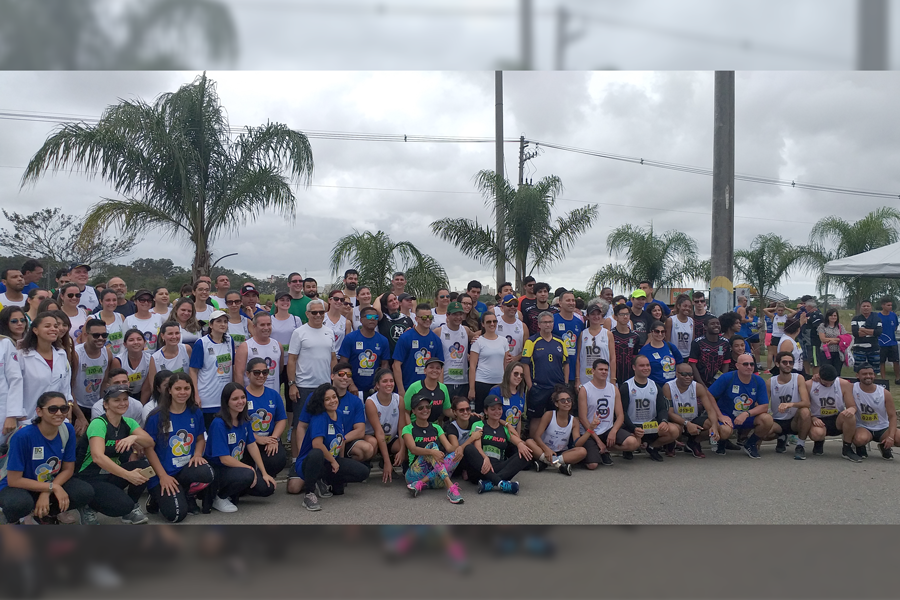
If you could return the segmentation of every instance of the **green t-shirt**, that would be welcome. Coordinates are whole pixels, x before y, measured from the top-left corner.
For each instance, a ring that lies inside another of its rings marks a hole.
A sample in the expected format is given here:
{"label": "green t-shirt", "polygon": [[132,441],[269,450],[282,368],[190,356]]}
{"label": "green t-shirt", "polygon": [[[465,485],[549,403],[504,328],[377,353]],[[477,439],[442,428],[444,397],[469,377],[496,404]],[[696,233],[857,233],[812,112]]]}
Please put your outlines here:
{"label": "green t-shirt", "polygon": [[86,448],[79,472],[83,471],[94,463],[91,454],[89,439],[95,437],[105,438],[106,455],[120,466],[122,457],[131,454],[131,450],[120,453],[116,451],[115,446],[117,441],[132,434],[134,430],[140,427],[137,421],[127,417],[123,417],[118,428],[113,428],[103,416],[91,420],[86,433],[85,442]]}
{"label": "green t-shirt", "polygon": [[[438,425],[431,423],[424,428],[417,425],[413,422],[403,428],[402,433],[404,435],[409,434],[413,436],[415,446],[419,448],[426,448],[429,443],[434,443],[440,448],[439,436],[445,435],[443,429]],[[417,457],[408,451],[409,464],[412,464]]]}
{"label": "green t-shirt", "polygon": [[411,411],[411,401],[414,396],[424,394],[430,396],[432,400],[431,413],[428,420],[433,423],[437,421],[442,416],[445,409],[451,408],[451,405],[448,388],[442,383],[438,382],[438,387],[432,391],[423,385],[424,380],[420,380],[412,384],[406,391],[404,396],[405,408],[407,412]]}

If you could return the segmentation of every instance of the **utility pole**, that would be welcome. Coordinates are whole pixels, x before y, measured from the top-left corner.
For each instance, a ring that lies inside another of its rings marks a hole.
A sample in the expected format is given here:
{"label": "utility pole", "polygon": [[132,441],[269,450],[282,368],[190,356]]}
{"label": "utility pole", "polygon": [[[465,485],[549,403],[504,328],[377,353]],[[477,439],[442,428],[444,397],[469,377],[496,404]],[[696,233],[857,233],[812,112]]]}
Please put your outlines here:
{"label": "utility pole", "polygon": [[533,9],[532,0],[520,0],[520,68],[523,70],[533,70],[533,33],[532,29],[533,13]]}
{"label": "utility pole", "polygon": [[732,309],[733,283],[734,228],[735,86],[735,76],[733,71],[716,71],[715,76],[714,99],[714,116],[712,206],[710,309],[714,315],[719,315]]}
{"label": "utility pole", "polygon": [[538,155],[537,150],[530,152],[525,151],[528,146],[528,141],[527,143],[523,134],[520,138],[519,154],[518,175],[518,187],[521,187],[524,183],[524,167],[525,163]]}
{"label": "utility pole", "polygon": [[[495,193],[495,208],[497,239],[498,248],[505,248],[505,212],[500,198],[501,180],[504,176],[503,127],[503,82],[502,71],[497,70],[495,74],[495,149],[496,155],[495,172],[496,176]],[[505,259],[498,256],[496,263],[497,290],[499,291],[502,283],[506,281]]]}
{"label": "utility pole", "polygon": [[888,70],[888,33],[889,21],[887,0],[857,0],[857,55],[856,66],[857,70]]}
{"label": "utility pole", "polygon": [[585,29],[569,33],[568,27],[571,17],[571,13],[564,5],[560,4],[557,9],[556,18],[556,41],[555,64],[555,70],[565,70],[565,54],[567,47],[585,35]]}

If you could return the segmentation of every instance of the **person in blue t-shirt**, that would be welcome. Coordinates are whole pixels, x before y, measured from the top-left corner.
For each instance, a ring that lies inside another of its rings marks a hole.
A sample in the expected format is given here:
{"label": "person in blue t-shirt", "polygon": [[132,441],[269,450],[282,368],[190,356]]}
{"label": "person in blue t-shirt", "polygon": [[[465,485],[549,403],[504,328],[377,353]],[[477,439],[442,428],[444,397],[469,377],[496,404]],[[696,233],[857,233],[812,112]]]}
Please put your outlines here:
{"label": "person in blue t-shirt", "polygon": [[[276,485],[274,478],[267,473],[251,425],[245,388],[242,384],[231,382],[224,387],[221,396],[221,408],[209,428],[205,455],[215,471],[215,494],[209,494],[202,510],[206,513],[210,507],[224,513],[232,513],[238,510],[235,503],[241,495],[249,494],[266,498],[274,493]],[[243,461],[245,454],[249,454],[255,466],[248,465]]]}
{"label": "person in blue t-shirt", "polygon": [[[639,283],[638,289],[644,291],[648,306],[644,306],[644,310],[650,310],[649,304],[657,304],[661,307],[664,317],[668,317],[671,316],[671,310],[668,305],[661,301],[654,298],[655,292],[651,284],[648,280],[644,280]],[[632,306],[632,301],[630,300],[625,303],[630,307]]]}
{"label": "person in blue t-shirt", "polygon": [[[285,467],[287,460],[285,448],[280,439],[287,426],[287,418],[283,399],[279,393],[265,385],[268,375],[268,366],[265,358],[257,357],[248,361],[246,369],[249,383],[246,389],[248,412],[251,420],[250,424],[262,457],[265,472],[274,477],[278,475]],[[250,466],[250,455],[245,453],[244,462]]]}
{"label": "person in blue t-shirt", "polygon": [[[572,291],[563,291],[559,299],[559,312],[554,315],[553,335],[559,338],[564,343],[568,357],[578,357],[579,341],[581,333],[584,329],[584,321],[575,315],[576,305],[576,299]],[[577,369],[569,368],[569,382],[574,382],[577,374]]]}
{"label": "person in blue t-shirt", "polygon": [[524,376],[526,367],[520,362],[512,361],[505,367],[503,379],[500,385],[494,387],[489,391],[489,395],[495,395],[502,399],[503,414],[501,418],[511,428],[515,429],[517,434],[521,437],[523,416],[525,409],[525,398],[526,388]]}
{"label": "person in blue t-shirt", "polygon": [[729,437],[735,429],[752,429],[753,432],[744,443],[743,450],[752,458],[759,459],[758,444],[770,431],[774,423],[772,416],[768,413],[769,403],[765,380],[752,372],[756,362],[752,355],[745,354],[738,357],[736,371],[725,372],[709,388],[709,393],[715,398],[718,415],[717,423],[713,423],[711,431],[711,441],[718,442],[716,454],[725,454]]}
{"label": "person in blue t-shirt", "polygon": [[473,304],[473,309],[479,318],[487,311],[487,305],[479,300],[483,286],[478,280],[472,280],[467,284],[466,293],[472,300]]}
{"label": "person in blue t-shirt", "polygon": [[322,384],[310,395],[305,407],[310,416],[308,429],[301,442],[298,457],[294,466],[294,474],[288,479],[287,488],[289,494],[305,494],[303,504],[306,509],[312,511],[322,510],[317,496],[328,497],[332,495],[329,486],[341,487],[347,483],[363,481],[369,476],[369,468],[360,462],[344,457],[344,432],[342,422],[338,415],[339,396],[335,387],[330,384]]}
{"label": "person in blue t-shirt", "polygon": [[76,439],[74,427],[65,420],[70,408],[63,394],[51,391],[41,394],[36,403],[36,416],[33,421],[13,434],[9,439],[7,474],[0,482],[0,523],[15,523],[31,515],[40,523],[56,523],[58,514],[73,509],[81,509],[90,502],[93,496],[93,488],[85,481],[73,477],[76,457]]}
{"label": "person in blue t-shirt", "polygon": [[351,365],[353,373],[351,392],[362,392],[366,398],[374,392],[374,374],[377,369],[389,366],[390,352],[388,339],[377,331],[378,321],[378,312],[374,307],[368,306],[361,309],[359,313],[360,321],[360,328],[345,336],[338,352],[338,361],[347,361]]}
{"label": "person in blue t-shirt", "polygon": [[145,450],[145,454],[155,473],[148,483],[149,499],[146,505],[146,512],[150,514],[160,513],[169,522],[180,522],[189,514],[199,514],[201,510],[196,501],[196,494],[207,488],[214,478],[213,468],[203,456],[206,444],[204,416],[198,404],[192,379],[187,373],[179,372],[170,377],[167,391],[160,396],[158,405],[145,422],[145,431],[154,438],[155,446]]}
{"label": "person in blue t-shirt", "polygon": [[419,304],[416,308],[416,322],[414,327],[404,332],[398,339],[393,354],[394,363],[392,367],[400,396],[404,396],[406,389],[416,382],[425,378],[425,363],[434,356],[444,361],[443,346],[440,340],[430,328],[433,317],[429,304]]}
{"label": "person in blue t-shirt", "polygon": [[898,317],[896,313],[892,311],[893,305],[892,299],[888,296],[881,298],[881,310],[878,315],[882,323],[882,328],[881,333],[878,338],[878,342],[880,350],[880,371],[886,378],[886,362],[892,362],[894,371],[895,380],[895,384],[900,384],[900,350],[898,350],[898,342],[896,338],[896,332],[898,325]]}
{"label": "person in blue t-shirt", "polygon": [[660,321],[654,321],[651,325],[648,341],[640,350],[639,354],[648,358],[651,368],[650,379],[660,386],[675,380],[676,366],[685,360],[676,346],[665,340],[665,325]]}

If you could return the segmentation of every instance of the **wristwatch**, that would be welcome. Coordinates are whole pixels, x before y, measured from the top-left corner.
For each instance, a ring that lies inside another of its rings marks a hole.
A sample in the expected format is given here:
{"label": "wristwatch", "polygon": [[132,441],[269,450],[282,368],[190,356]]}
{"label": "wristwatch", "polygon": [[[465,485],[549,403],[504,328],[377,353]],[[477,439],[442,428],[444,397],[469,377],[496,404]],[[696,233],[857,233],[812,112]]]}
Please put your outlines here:
{"label": "wristwatch", "polygon": [[295,381],[288,381],[288,385],[291,386],[296,386],[296,385]]}

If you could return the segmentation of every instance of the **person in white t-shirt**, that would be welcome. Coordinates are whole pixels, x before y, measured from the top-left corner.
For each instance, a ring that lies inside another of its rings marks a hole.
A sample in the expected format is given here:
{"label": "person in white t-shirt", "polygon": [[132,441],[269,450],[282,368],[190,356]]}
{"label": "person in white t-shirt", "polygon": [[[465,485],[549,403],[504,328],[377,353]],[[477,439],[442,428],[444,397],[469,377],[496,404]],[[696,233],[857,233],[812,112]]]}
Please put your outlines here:
{"label": "person in white t-shirt", "polygon": [[482,316],[482,324],[486,332],[472,343],[469,353],[469,388],[468,397],[470,401],[474,401],[476,413],[483,413],[484,398],[490,393],[490,389],[502,382],[506,364],[510,359],[509,346],[505,337],[500,337],[497,333],[497,325],[498,319],[492,311],[486,311]]}
{"label": "person in white t-shirt", "polygon": [[6,287],[6,291],[0,294],[0,306],[4,307],[9,306],[23,307],[25,305],[27,298],[23,291],[25,285],[24,281],[24,277],[20,270],[16,269],[8,269],[3,271],[0,275]]}
{"label": "person in white t-shirt", "polygon": [[134,296],[134,301],[136,308],[135,314],[125,318],[125,330],[134,328],[141,331],[146,342],[144,351],[156,351],[159,329],[164,320],[163,316],[152,312],[151,309],[154,303],[154,296],[149,290],[143,289],[137,291]]}
{"label": "person in white t-shirt", "polygon": [[226,297],[230,289],[230,281],[227,275],[221,274],[215,278],[216,293],[209,296],[209,297],[221,310],[225,310],[226,306]]}

